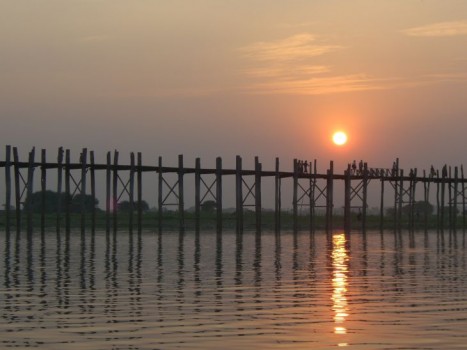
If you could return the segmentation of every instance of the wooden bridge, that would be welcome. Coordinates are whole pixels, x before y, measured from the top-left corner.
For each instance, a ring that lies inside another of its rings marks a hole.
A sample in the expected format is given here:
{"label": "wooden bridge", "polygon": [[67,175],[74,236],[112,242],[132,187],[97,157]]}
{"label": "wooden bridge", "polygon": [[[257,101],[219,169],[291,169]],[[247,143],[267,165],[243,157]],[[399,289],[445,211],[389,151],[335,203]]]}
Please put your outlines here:
{"label": "wooden bridge", "polygon": [[[8,233],[11,227],[16,227],[17,232],[21,231],[22,216],[26,218],[28,233],[33,231],[33,205],[24,206],[25,200],[33,196],[36,170],[40,172],[41,214],[41,231],[45,225],[45,197],[48,174],[54,172],[56,191],[59,199],[56,208],[56,228],[59,233],[64,216],[66,231],[70,230],[71,200],[79,197],[81,209],[80,213],[82,233],[86,225],[86,215],[90,215],[92,228],[96,223],[96,208],[90,213],[86,212],[86,195],[96,198],[96,172],[105,172],[106,222],[106,231],[117,230],[118,203],[127,198],[130,206],[128,213],[130,231],[135,224],[141,231],[142,215],[141,207],[143,188],[143,173],[149,172],[157,174],[157,228],[162,231],[164,210],[171,206],[177,209],[180,229],[185,228],[185,180],[187,176],[194,176],[194,196],[195,226],[199,230],[202,204],[206,198],[211,198],[215,203],[217,230],[223,230],[223,180],[225,176],[235,176],[235,217],[237,230],[242,231],[244,227],[244,211],[246,207],[254,208],[256,230],[262,230],[262,178],[274,178],[274,223],[277,233],[281,228],[282,196],[282,180],[288,178],[292,180],[292,212],[294,229],[298,228],[299,208],[308,207],[310,230],[314,230],[318,207],[325,211],[325,230],[333,230],[334,184],[339,181],[344,183],[344,229],[350,232],[352,212],[358,211],[359,229],[365,230],[367,226],[368,196],[368,186],[371,181],[378,181],[380,185],[379,226],[383,229],[385,217],[384,196],[389,192],[392,205],[392,222],[395,229],[401,229],[403,208],[408,208],[408,228],[413,229],[416,216],[422,215],[425,228],[428,224],[428,208],[421,213],[415,211],[417,185],[423,189],[423,201],[428,204],[432,186],[436,191],[436,221],[438,229],[466,227],[466,183],[462,166],[451,167],[445,166],[440,170],[419,171],[412,169],[407,173],[400,169],[398,159],[388,168],[370,168],[367,163],[349,163],[343,174],[335,173],[332,160],[325,173],[318,173],[316,161],[306,163],[295,159],[291,171],[281,171],[279,159],[275,158],[275,170],[263,170],[260,160],[255,156],[254,169],[243,169],[241,156],[237,156],[235,169],[224,169],[221,157],[216,158],[216,168],[202,168],[200,159],[196,158],[194,167],[185,167],[182,154],[178,158],[178,167],[163,166],[162,157],[158,157],[158,164],[143,166],[141,153],[130,153],[130,164],[119,164],[119,152],[107,152],[106,164],[96,164],[93,151],[82,149],[78,162],[72,162],[70,151],[59,147],[55,162],[48,162],[45,149],[37,157],[35,148],[30,151],[27,160],[19,160],[18,148],[7,145],[5,149],[5,160],[0,162],[0,168],[4,168],[5,218],[5,227]],[[62,193],[66,199],[64,204],[61,199]],[[461,211],[462,224],[458,218]]]}

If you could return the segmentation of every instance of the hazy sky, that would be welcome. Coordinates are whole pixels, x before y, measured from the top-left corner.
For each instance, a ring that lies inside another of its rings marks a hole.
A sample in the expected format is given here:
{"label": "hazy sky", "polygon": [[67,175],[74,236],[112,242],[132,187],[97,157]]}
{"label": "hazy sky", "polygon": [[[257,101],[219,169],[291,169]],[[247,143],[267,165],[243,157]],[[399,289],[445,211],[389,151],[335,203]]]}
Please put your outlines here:
{"label": "hazy sky", "polygon": [[[160,155],[175,164],[177,154],[184,154],[189,166],[197,156],[212,165],[216,156],[223,156],[226,164],[233,164],[236,153],[249,160],[258,154],[267,168],[272,169],[274,157],[279,156],[288,168],[292,158],[317,159],[324,167],[331,158],[340,166],[354,159],[363,159],[376,167],[391,166],[394,158],[399,157],[404,168],[447,164],[456,165],[465,163],[467,119],[467,1],[463,0],[251,0],[247,1],[229,0],[0,0],[0,136],[2,143],[18,146],[24,154],[33,146],[55,150],[60,145],[78,151],[82,147],[94,149],[100,158],[108,150],[119,149],[125,156],[130,151],[142,151],[146,164]],[[346,130],[350,138],[347,146],[339,148],[330,144],[331,133],[338,128]]]}

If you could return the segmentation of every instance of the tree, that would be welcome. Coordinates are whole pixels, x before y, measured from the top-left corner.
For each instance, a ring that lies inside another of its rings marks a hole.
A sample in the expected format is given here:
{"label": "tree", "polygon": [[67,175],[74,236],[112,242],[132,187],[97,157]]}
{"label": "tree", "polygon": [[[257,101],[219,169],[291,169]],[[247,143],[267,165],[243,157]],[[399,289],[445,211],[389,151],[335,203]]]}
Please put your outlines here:
{"label": "tree", "polygon": [[217,203],[216,205],[216,201],[212,200],[207,200],[201,204],[201,208],[203,212],[212,212],[215,210]]}
{"label": "tree", "polygon": [[[43,194],[45,207],[43,212],[47,213],[53,213],[58,211],[59,203],[63,212],[70,197],[65,193],[58,194],[57,192],[47,190],[45,191],[39,191],[32,194],[30,198],[26,198],[24,205],[24,209],[28,209],[31,205],[33,212],[39,213],[42,212]],[[81,212],[82,195],[78,194],[71,199],[70,206],[70,212],[77,213]],[[98,206],[98,200],[89,195],[85,195],[84,199],[85,205],[85,211],[91,211]]]}
{"label": "tree", "polygon": [[[135,211],[139,209],[137,208],[141,208],[142,212],[145,212],[149,210],[149,206],[147,202],[143,200],[141,202],[135,201],[134,203],[133,210]],[[131,210],[131,206],[129,201],[126,200],[119,203],[118,204],[118,210],[122,212],[128,212]]]}

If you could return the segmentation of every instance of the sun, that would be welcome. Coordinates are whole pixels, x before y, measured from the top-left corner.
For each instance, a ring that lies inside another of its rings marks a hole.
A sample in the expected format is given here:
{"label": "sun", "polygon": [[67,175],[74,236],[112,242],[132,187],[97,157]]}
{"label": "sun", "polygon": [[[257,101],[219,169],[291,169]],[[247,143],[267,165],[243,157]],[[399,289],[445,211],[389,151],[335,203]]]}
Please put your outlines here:
{"label": "sun", "polygon": [[347,142],[348,138],[345,132],[341,131],[338,131],[333,134],[332,139],[334,143],[335,144],[339,146],[345,145]]}

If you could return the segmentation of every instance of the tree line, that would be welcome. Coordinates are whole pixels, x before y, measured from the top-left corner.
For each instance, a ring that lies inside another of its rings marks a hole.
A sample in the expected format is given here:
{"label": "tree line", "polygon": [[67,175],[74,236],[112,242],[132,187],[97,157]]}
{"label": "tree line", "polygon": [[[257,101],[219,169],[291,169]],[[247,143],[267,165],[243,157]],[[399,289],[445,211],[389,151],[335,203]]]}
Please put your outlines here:
{"label": "tree line", "polygon": [[[70,212],[75,213],[80,213],[82,209],[83,198],[82,194],[71,195],[66,193],[58,193],[47,189],[45,192],[41,191],[36,192],[26,199],[23,205],[23,210],[28,210],[32,205],[32,211],[36,213],[40,213],[43,211],[46,213],[52,213],[57,212],[60,205],[62,212],[69,204]],[[99,204],[99,200],[90,195],[84,195],[84,211],[89,212],[96,210],[101,211],[98,207]],[[133,210],[137,211],[140,206],[143,212],[150,210],[147,201],[142,200],[141,202],[135,201],[133,205]],[[131,203],[126,200],[118,203],[118,210],[124,212],[129,212],[131,209]]]}

